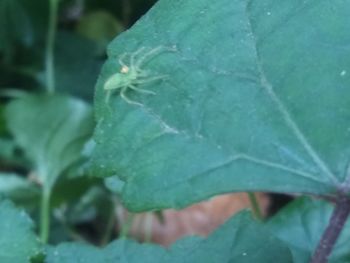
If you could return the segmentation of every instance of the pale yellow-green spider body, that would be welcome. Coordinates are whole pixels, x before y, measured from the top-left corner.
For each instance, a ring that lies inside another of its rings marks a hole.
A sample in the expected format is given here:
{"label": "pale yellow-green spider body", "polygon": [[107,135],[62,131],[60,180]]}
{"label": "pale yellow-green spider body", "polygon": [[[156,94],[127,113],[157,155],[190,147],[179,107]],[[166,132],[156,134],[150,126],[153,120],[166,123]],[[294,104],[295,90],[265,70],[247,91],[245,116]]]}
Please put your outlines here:
{"label": "pale yellow-green spider body", "polygon": [[[107,93],[106,98],[106,103],[108,103],[111,95],[113,91],[120,90],[119,94],[123,100],[130,104],[141,105],[143,104],[129,99],[125,94],[130,90],[136,91],[142,93],[148,94],[155,95],[156,93],[152,91],[140,88],[140,85],[151,82],[159,80],[166,78],[166,75],[160,75],[156,76],[152,75],[149,71],[142,69],[142,66],[152,57],[164,51],[175,51],[175,49],[167,48],[160,46],[148,51],[144,51],[147,49],[144,47],[140,48],[140,49],[133,53],[125,53],[119,57],[118,61],[121,67],[120,71],[114,74],[108,78],[104,85],[104,89]],[[129,55],[129,62],[127,63],[123,60]],[[142,54],[144,52],[147,53]]]}

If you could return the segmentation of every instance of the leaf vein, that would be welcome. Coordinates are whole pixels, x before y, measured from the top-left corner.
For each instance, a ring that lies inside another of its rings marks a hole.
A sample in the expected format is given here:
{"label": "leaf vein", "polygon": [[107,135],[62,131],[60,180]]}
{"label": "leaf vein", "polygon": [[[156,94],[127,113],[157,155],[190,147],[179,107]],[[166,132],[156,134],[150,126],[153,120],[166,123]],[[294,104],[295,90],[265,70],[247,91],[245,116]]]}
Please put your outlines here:
{"label": "leaf vein", "polygon": [[269,96],[276,105],[278,110],[281,114],[284,120],[295,136],[316,164],[332,183],[338,184],[338,180],[332,173],[324,161],[320,157],[309,142],[289,112],[286,107],[277,95],[274,90],[272,84],[268,80],[260,62],[259,51],[258,53],[257,43],[251,23],[251,19],[249,14],[248,3],[246,7],[247,22],[255,45],[254,48],[258,70],[258,72],[260,75],[260,81],[261,85],[266,91]]}

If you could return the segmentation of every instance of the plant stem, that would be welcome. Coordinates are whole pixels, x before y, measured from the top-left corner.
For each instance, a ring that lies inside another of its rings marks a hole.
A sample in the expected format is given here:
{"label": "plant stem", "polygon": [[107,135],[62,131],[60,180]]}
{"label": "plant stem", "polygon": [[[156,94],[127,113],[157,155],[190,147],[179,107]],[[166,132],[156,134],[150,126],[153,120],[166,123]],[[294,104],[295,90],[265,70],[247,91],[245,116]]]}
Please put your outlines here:
{"label": "plant stem", "polygon": [[113,209],[108,219],[104,235],[102,237],[100,244],[102,246],[107,245],[111,237],[114,230],[115,222],[115,218],[114,209]]}
{"label": "plant stem", "polygon": [[252,209],[255,216],[258,220],[263,220],[263,216],[258,202],[255,194],[250,192],[247,193],[249,198]]}
{"label": "plant stem", "polygon": [[41,204],[40,211],[41,214],[40,219],[40,236],[41,240],[45,245],[47,242],[49,237],[50,217],[50,204],[51,190],[44,187],[42,194]]}
{"label": "plant stem", "polygon": [[49,13],[49,20],[47,36],[46,49],[45,63],[46,65],[46,83],[47,91],[50,93],[54,93],[55,89],[55,79],[54,58],[54,46],[56,33],[57,17],[58,6],[59,0],[50,0]]}
{"label": "plant stem", "polygon": [[120,238],[127,238],[129,233],[129,231],[132,225],[133,221],[135,215],[132,213],[128,213],[126,221],[122,226],[120,233]]}
{"label": "plant stem", "polygon": [[152,212],[148,212],[145,216],[145,221],[144,223],[145,227],[144,242],[147,243],[151,243],[152,239],[153,232],[152,231],[153,218],[153,214]]}
{"label": "plant stem", "polygon": [[329,257],[336,242],[345,224],[350,213],[350,200],[348,196],[342,193],[341,193],[338,198],[333,212],[330,219],[329,223],[325,231],[322,236],[317,248],[312,258],[311,263],[324,263],[328,262],[328,257]]}

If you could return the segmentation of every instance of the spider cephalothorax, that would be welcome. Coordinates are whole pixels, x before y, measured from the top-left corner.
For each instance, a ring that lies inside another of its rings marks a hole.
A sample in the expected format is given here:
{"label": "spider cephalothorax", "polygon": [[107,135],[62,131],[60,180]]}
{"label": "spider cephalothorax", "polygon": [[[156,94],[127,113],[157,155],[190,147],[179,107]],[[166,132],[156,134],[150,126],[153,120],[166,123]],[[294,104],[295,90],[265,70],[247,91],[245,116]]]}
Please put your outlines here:
{"label": "spider cephalothorax", "polygon": [[[109,78],[107,80],[104,85],[104,90],[107,92],[106,99],[107,104],[112,92],[116,90],[120,90],[120,94],[121,98],[125,101],[130,104],[143,105],[139,103],[131,100],[125,95],[128,90],[132,90],[143,93],[155,95],[156,94],[152,91],[140,88],[140,85],[158,80],[164,79],[167,76],[163,75],[153,75],[148,71],[141,68],[148,60],[161,52],[168,51],[175,51],[175,48],[168,48],[161,46],[155,48],[148,51],[144,46],[133,53],[125,53],[119,57],[119,63],[121,67],[120,71],[114,74]],[[124,60],[127,56],[129,60],[127,64]]]}

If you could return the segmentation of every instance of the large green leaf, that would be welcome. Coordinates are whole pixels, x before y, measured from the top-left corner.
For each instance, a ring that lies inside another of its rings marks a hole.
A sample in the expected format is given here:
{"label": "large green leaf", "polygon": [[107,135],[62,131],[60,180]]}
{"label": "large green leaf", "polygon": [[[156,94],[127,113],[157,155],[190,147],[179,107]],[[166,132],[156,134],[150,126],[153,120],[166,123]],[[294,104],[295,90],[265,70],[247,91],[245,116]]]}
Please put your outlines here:
{"label": "large green leaf", "polygon": [[168,250],[160,246],[150,245],[141,245],[133,241],[123,240],[116,241],[112,243],[104,249],[98,249],[91,246],[81,244],[71,243],[62,244],[55,248],[50,248],[48,252],[47,263],[70,263],[76,262],[95,263],[124,262],[133,263],[144,262],[161,263],[166,262],[197,263],[238,262],[243,263],[247,262],[268,263],[273,262],[286,263],[292,262],[291,252],[284,244],[275,238],[258,223],[254,221],[249,213],[244,212],[231,219],[206,239],[202,238],[186,238],[177,242]]}
{"label": "large green leaf", "polygon": [[35,95],[23,97],[12,102],[6,107],[6,116],[9,129],[14,136],[17,143],[25,152],[27,156],[31,161],[39,179],[46,187],[51,188],[54,184],[58,176],[65,170],[75,163],[81,160],[82,156],[81,154],[82,148],[92,131],[93,123],[90,106],[78,100],[68,97],[57,95]]}
{"label": "large green leaf", "polygon": [[[350,114],[350,33],[350,2],[341,0],[329,1],[293,1],[191,0],[162,0],[131,29],[112,42],[109,48],[109,59],[105,65],[96,88],[95,106],[98,125],[95,134],[96,147],[93,158],[94,171],[102,176],[116,175],[126,183],[122,190],[122,196],[126,205],[133,210],[157,209],[167,207],[182,207],[217,194],[235,191],[256,191],[293,192],[332,195],[345,176],[350,154],[349,118]],[[138,85],[157,93],[153,96],[129,90],[125,95],[143,105],[129,104],[120,97],[117,89],[108,101],[103,87],[109,77],[120,69],[117,58],[126,52],[134,52],[141,47],[154,48],[159,46],[171,47],[176,46],[178,52],[163,52],[151,58],[143,67],[154,75],[168,75],[167,79]]]}
{"label": "large green leaf", "polygon": [[199,263],[206,262],[210,263],[223,262],[234,262],[245,263],[256,262],[260,263],[277,262],[292,262],[292,256],[290,250],[286,247],[284,243],[277,240],[259,223],[252,219],[251,214],[247,212],[242,212],[232,218],[227,222],[221,226],[205,240],[195,242],[187,239],[178,241],[170,250],[170,254],[165,260],[159,262],[168,262]]}
{"label": "large green leaf", "polygon": [[97,263],[128,262],[128,263],[141,261],[147,263],[156,263],[158,258],[162,258],[165,253],[162,248],[151,245],[140,245],[135,242],[126,240],[120,240],[112,243],[103,249],[101,249],[88,245],[76,243],[64,243],[59,245],[58,247],[49,249],[47,258],[45,262],[50,263],[72,263],[76,262]]}
{"label": "large green leaf", "polygon": [[0,203],[0,216],[1,220],[0,229],[0,262],[4,263],[25,262],[30,262],[30,258],[41,252],[40,251],[40,244],[38,240],[33,231],[33,224],[31,220],[24,212],[16,209],[12,203],[8,201],[4,201]]}
{"label": "large green leaf", "polygon": [[[267,223],[268,227],[275,236],[285,243],[288,244],[292,251],[294,262],[306,263],[310,261],[311,257],[319,242],[322,234],[328,225],[331,214],[334,208],[335,207],[328,202],[306,198],[300,198],[283,209]],[[350,253],[348,247],[350,240],[350,222],[348,222],[343,230],[329,259],[329,263],[350,262]]]}

